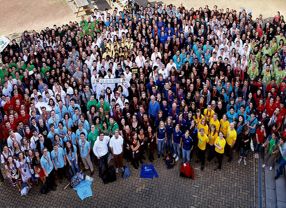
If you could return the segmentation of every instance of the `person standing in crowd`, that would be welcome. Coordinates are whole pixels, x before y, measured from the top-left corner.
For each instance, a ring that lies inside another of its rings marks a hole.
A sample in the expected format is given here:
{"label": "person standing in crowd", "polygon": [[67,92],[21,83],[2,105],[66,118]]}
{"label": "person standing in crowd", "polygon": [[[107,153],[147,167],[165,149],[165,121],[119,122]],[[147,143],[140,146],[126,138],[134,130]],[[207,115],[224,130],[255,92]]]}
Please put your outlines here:
{"label": "person standing in crowd", "polygon": [[225,140],[222,132],[219,132],[219,136],[216,139],[214,143],[215,147],[216,156],[218,161],[218,166],[213,170],[221,170],[222,166],[222,162],[224,153],[225,146],[226,144],[226,140]]}
{"label": "person standing in crowd", "polygon": [[21,178],[22,183],[27,183],[30,188],[32,187],[32,175],[29,167],[27,162],[27,158],[25,157],[23,152],[21,152],[18,157],[19,157],[18,161],[16,161],[16,165],[19,171]]}
{"label": "person standing in crowd", "polygon": [[242,132],[240,133],[240,137],[239,141],[240,141],[239,149],[240,147],[239,152],[239,156],[240,156],[238,161],[239,165],[243,159],[244,166],[245,165],[247,164],[246,159],[248,153],[250,148],[250,140],[251,140],[249,136],[249,130],[248,126],[244,126]]}
{"label": "person standing in crowd", "polygon": [[99,162],[99,177],[103,177],[103,175],[107,169],[108,165],[108,157],[109,153],[108,144],[110,140],[110,138],[109,136],[105,136],[103,132],[100,132],[98,137],[94,144],[93,149],[93,151]]}
{"label": "person standing in crowd", "polygon": [[41,165],[41,159],[40,154],[36,149],[35,154],[35,156],[32,161],[32,166],[34,170],[35,174],[35,177],[41,181],[43,185],[44,183],[45,185],[46,177],[45,173]]}
{"label": "person standing in crowd", "polygon": [[140,144],[138,140],[137,133],[135,132],[134,131],[131,135],[131,148],[132,160],[132,164],[135,169],[138,169],[139,168],[140,152],[139,153]]}
{"label": "person standing in crowd", "polygon": [[218,135],[217,129],[215,125],[213,123],[210,127],[209,139],[208,146],[208,152],[209,150],[207,159],[209,162],[214,158],[215,154],[215,149],[214,142]]}
{"label": "person standing in crowd", "polygon": [[255,154],[258,154],[262,159],[263,161],[264,159],[264,151],[265,153],[263,145],[265,141],[266,136],[266,132],[265,127],[263,124],[257,128],[256,133],[256,141]]}
{"label": "person standing in crowd", "polygon": [[181,141],[182,137],[183,134],[180,129],[180,125],[178,124],[176,124],[173,134],[173,150],[174,154],[173,157],[174,157],[176,162],[179,160],[180,156],[180,148],[182,140]]}
{"label": "person standing in crowd", "polygon": [[204,128],[203,128],[199,129],[199,131],[197,137],[198,135],[198,145],[197,143],[198,149],[198,157],[200,161],[201,165],[201,169],[203,172],[205,165],[205,158],[206,150],[206,146],[209,141],[209,139],[207,135],[206,135],[204,131],[205,131]]}
{"label": "person standing in crowd", "polygon": [[46,177],[45,183],[43,186],[46,191],[47,192],[51,190],[56,190],[55,176],[55,172],[53,162],[52,163],[51,155],[47,148],[44,148],[43,150],[43,154],[40,161],[42,167]]}
{"label": "person standing in crowd", "polygon": [[150,98],[150,104],[149,102],[148,112],[151,122],[154,122],[160,110],[160,106],[158,102],[157,102],[155,97],[153,94]]}
{"label": "person standing in crowd", "polygon": [[55,170],[57,177],[60,181],[60,183],[62,182],[63,178],[64,177],[66,173],[65,170],[66,162],[66,158],[65,154],[64,149],[57,144],[55,144],[54,147],[53,151],[51,153],[51,157]]}
{"label": "person standing in crowd", "polygon": [[76,145],[74,145],[70,142],[72,141],[67,141],[66,144],[65,153],[67,162],[68,162],[70,168],[70,172],[71,176],[73,176],[77,173],[78,173],[80,169],[79,168],[78,158]]}
{"label": "person standing in crowd", "polygon": [[6,173],[7,177],[15,188],[15,186],[17,187],[19,192],[21,191],[21,185],[22,183],[20,174],[15,161],[12,156],[8,156],[6,165],[5,166]]}
{"label": "person standing in crowd", "polygon": [[83,131],[81,134],[80,132],[80,138],[78,142],[79,150],[82,163],[83,162],[85,170],[90,170],[90,174],[93,175],[94,171],[94,168],[90,158],[90,151],[91,149],[90,144],[86,139],[86,135]]}
{"label": "person standing in crowd", "polygon": [[157,144],[158,158],[160,158],[160,156],[164,157],[164,148],[166,141],[166,130],[165,125],[163,121],[160,121],[160,122],[157,134]]}
{"label": "person standing in crowd", "polygon": [[121,135],[119,135],[119,130],[115,130],[115,132],[114,136],[111,137],[109,144],[110,149],[113,156],[114,161],[116,170],[116,173],[118,173],[120,168],[123,172],[123,139]]}
{"label": "person standing in crowd", "polygon": [[277,159],[279,151],[277,147],[278,147],[278,142],[279,142],[276,134],[274,133],[272,133],[267,139],[267,140],[263,145],[266,151],[266,154],[264,162],[262,166],[264,169],[266,165],[269,166],[269,169],[271,172],[275,164],[275,160]]}
{"label": "person standing in crowd", "polygon": [[184,134],[182,136],[182,153],[183,163],[190,162],[191,160],[190,156],[191,150],[193,146],[193,140],[191,136],[189,134],[189,130],[186,130]]}
{"label": "person standing in crowd", "polygon": [[286,144],[285,139],[280,139],[278,146],[279,147],[280,157],[279,165],[276,172],[275,179],[278,179],[283,173],[284,168],[286,164]]}
{"label": "person standing in crowd", "polygon": [[235,144],[237,137],[237,133],[234,127],[234,123],[230,123],[229,130],[228,128],[226,139],[227,144],[226,145],[226,155],[227,155],[229,159],[228,158],[228,162],[231,162],[233,158],[233,148]]}
{"label": "person standing in crowd", "polygon": [[[252,141],[254,148],[256,145],[256,127],[258,123],[258,121],[255,115],[254,111],[252,111],[250,116],[247,122],[247,124],[249,128],[249,135]],[[258,158],[258,154],[255,154],[255,158]]]}
{"label": "person standing in crowd", "polygon": [[155,131],[153,131],[151,126],[148,126],[147,131],[147,143],[148,155],[149,155],[148,157],[150,162],[153,162],[154,161],[154,157],[156,146],[156,134],[152,133]]}

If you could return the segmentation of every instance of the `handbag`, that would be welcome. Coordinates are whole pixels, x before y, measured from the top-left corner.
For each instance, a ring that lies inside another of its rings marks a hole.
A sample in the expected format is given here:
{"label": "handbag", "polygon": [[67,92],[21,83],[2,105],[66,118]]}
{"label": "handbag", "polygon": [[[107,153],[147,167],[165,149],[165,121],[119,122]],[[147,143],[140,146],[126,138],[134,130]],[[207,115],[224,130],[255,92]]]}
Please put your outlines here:
{"label": "handbag", "polygon": [[128,166],[125,166],[124,169],[122,176],[124,179],[125,179],[131,176],[131,174],[130,170]]}

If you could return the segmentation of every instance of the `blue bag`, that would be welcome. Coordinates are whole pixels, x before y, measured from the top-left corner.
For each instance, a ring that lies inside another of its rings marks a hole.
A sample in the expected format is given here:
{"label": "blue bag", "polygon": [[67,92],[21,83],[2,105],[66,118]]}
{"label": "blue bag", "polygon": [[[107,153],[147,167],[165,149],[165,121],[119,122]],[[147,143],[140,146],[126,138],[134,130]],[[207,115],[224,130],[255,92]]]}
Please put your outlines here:
{"label": "blue bag", "polygon": [[122,177],[125,179],[131,176],[131,174],[130,170],[128,166],[125,166],[124,169],[124,173],[123,171]]}

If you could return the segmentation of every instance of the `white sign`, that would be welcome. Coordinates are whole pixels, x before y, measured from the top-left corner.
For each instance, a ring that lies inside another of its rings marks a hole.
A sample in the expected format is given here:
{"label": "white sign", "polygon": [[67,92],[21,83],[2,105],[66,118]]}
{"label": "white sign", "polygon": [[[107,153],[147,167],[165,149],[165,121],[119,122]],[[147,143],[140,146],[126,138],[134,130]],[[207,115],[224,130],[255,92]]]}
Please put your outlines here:
{"label": "white sign", "polygon": [[10,41],[7,37],[3,36],[1,36],[0,39],[0,52],[2,52],[7,46],[10,42]]}
{"label": "white sign", "polygon": [[99,83],[104,84],[112,84],[123,83],[123,79],[121,78],[114,78],[108,79],[110,78],[105,78],[103,79],[99,79]]}

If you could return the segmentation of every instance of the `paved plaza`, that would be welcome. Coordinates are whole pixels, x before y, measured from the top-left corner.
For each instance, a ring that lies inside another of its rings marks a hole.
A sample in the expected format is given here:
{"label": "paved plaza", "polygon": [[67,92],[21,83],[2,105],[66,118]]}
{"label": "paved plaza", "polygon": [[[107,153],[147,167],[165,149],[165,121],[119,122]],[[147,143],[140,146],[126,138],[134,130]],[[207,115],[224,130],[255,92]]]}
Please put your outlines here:
{"label": "paved plaza", "polygon": [[[254,160],[252,156],[247,165],[238,165],[236,160],[228,164],[224,159],[223,171],[214,171],[215,165],[214,161],[206,164],[206,168],[203,172],[199,170],[200,164],[194,164],[195,172],[195,180],[188,179],[179,177],[179,167],[178,163],[172,170],[167,170],[162,159],[155,160],[154,165],[160,177],[152,180],[142,179],[139,178],[139,171],[131,168],[132,176],[127,179],[123,179],[118,177],[117,181],[110,184],[104,185],[99,177],[95,174],[99,172],[94,173],[93,196],[83,201],[79,199],[75,191],[70,188],[64,191],[65,182],[59,185],[56,191],[43,195],[39,193],[39,188],[33,188],[27,197],[21,197],[18,192],[9,185],[5,184],[0,184],[1,202],[1,207],[98,207],[178,207],[200,207],[204,208],[209,207],[231,207],[229,208],[239,207],[246,208],[251,207],[255,207],[255,179],[256,181]],[[1,200],[5,198],[9,200]]]}

